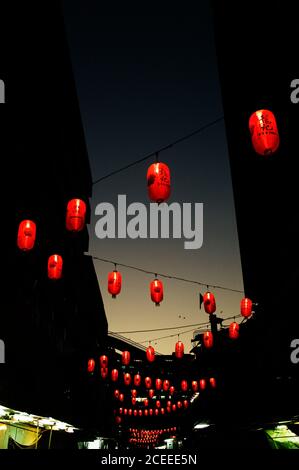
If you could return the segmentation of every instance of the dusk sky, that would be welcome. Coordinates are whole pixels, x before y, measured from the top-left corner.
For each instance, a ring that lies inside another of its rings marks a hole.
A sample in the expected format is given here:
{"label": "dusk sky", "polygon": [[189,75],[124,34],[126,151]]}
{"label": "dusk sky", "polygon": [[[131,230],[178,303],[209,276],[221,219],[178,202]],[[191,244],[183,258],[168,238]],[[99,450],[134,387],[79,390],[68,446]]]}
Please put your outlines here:
{"label": "dusk sky", "polygon": [[[212,19],[208,0],[201,2],[200,13],[138,16],[103,15],[99,2],[76,2],[65,0],[65,20],[92,173],[94,180],[138,159],[222,116],[223,114],[213,37]],[[92,216],[89,228],[90,238],[89,253],[102,258],[106,258],[152,271],[243,290],[243,284],[228,155],[224,126],[222,122],[160,154],[160,160],[169,165],[172,179],[172,192],[169,202],[200,202],[204,204],[204,226],[203,247],[197,250],[184,250],[184,240],[113,239],[98,240],[95,235],[95,224],[99,217],[94,214],[95,206],[101,202],[111,202],[117,207],[117,195],[126,194],[128,203],[141,202],[148,206],[146,172],[153,159],[133,167],[94,186],[91,204]],[[149,284],[153,276],[120,267],[123,278],[122,293],[114,300],[107,292],[107,274],[114,269],[114,265],[94,261],[103,298],[110,331],[118,332],[180,326],[208,322],[208,315],[199,308],[199,292],[205,293],[206,288],[173,280],[162,279],[164,286],[164,300],[158,308],[150,299]],[[152,344],[160,353],[171,354],[179,332],[183,332],[184,328],[167,331],[123,334],[129,338],[147,344],[148,340],[174,334],[173,338],[155,340]],[[241,294],[211,288],[216,297],[217,311],[223,318],[239,314]],[[192,331],[180,336],[188,352],[191,348]]]}

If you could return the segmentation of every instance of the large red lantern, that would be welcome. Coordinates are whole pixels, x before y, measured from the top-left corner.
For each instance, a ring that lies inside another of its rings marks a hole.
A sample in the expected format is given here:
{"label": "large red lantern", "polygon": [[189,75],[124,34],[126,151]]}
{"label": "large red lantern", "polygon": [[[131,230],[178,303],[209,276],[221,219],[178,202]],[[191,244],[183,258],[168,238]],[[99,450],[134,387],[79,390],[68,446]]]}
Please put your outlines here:
{"label": "large red lantern", "polygon": [[236,322],[232,322],[229,327],[229,337],[232,339],[237,339],[239,336],[239,324]]}
{"label": "large red lantern", "polygon": [[101,367],[101,377],[104,379],[106,379],[108,375],[108,368],[106,367]]}
{"label": "large red lantern", "polygon": [[159,378],[157,378],[155,382],[156,391],[157,390],[161,390],[162,386],[162,380]]}
{"label": "large red lantern", "polygon": [[128,385],[126,386],[130,385],[131,381],[131,375],[129,373],[125,373],[124,376],[124,381],[125,385]]}
{"label": "large red lantern", "polygon": [[140,374],[136,374],[134,377],[134,385],[138,387],[139,386],[141,385],[141,378]]}
{"label": "large red lantern", "polygon": [[123,351],[122,354],[122,364],[127,366],[128,364],[129,366],[130,360],[130,352],[128,351]]}
{"label": "large red lantern", "polygon": [[191,384],[192,388],[193,391],[196,392],[198,391],[198,382],[194,380],[193,380]]}
{"label": "large red lantern", "polygon": [[153,362],[155,359],[155,351],[153,347],[152,346],[148,346],[146,350],[146,355],[147,359],[149,362]]}
{"label": "large red lantern", "polygon": [[252,301],[248,298],[243,298],[241,301],[241,315],[246,318],[250,316],[252,313]]}
{"label": "large red lantern", "polygon": [[109,273],[108,276],[108,291],[112,296],[112,298],[116,298],[116,296],[120,293],[121,289],[122,279],[121,273],[115,270],[114,271]]}
{"label": "large red lantern", "polygon": [[216,379],[213,377],[212,377],[209,379],[210,385],[212,388],[216,388]]}
{"label": "large red lantern", "polygon": [[211,331],[208,331],[203,334],[203,340],[205,348],[209,349],[213,347],[213,335]]}
{"label": "large red lantern", "polygon": [[101,367],[106,368],[108,367],[108,357],[106,355],[102,355],[101,357],[100,355],[100,363]]}
{"label": "large red lantern", "polygon": [[149,398],[153,398],[153,397],[155,393],[153,389],[150,389],[148,393],[149,397]]}
{"label": "large red lantern", "polygon": [[113,369],[111,372],[111,379],[114,383],[115,382],[118,380],[118,371],[117,369]]}
{"label": "large red lantern", "polygon": [[169,198],[170,194],[171,187],[170,176],[170,171],[168,166],[165,163],[157,162],[149,166],[147,173],[147,177],[148,195],[150,200],[154,202],[161,203],[165,201]]}
{"label": "large red lantern", "polygon": [[169,379],[168,381],[167,379],[163,381],[163,389],[164,391],[168,391],[170,386],[170,384]]}
{"label": "large red lantern", "polygon": [[154,305],[159,306],[161,304],[159,303],[163,301],[163,283],[159,279],[154,279],[150,284],[150,286],[151,300],[156,304]]}
{"label": "large red lantern", "polygon": [[148,390],[152,385],[152,381],[150,377],[146,377],[145,380],[145,386]]}
{"label": "large red lantern", "polygon": [[172,396],[175,390],[175,387],[174,386],[170,386],[170,387],[169,391]]}
{"label": "large red lantern", "polygon": [[209,314],[213,314],[216,310],[216,303],[214,295],[210,292],[206,292],[203,296],[203,300],[205,312]]}
{"label": "large red lantern", "polygon": [[88,362],[87,369],[89,373],[93,373],[95,368],[95,360],[93,359],[89,359]]}
{"label": "large red lantern", "polygon": [[114,392],[114,396],[117,400],[119,397],[120,393],[118,389],[115,389]]}
{"label": "large red lantern", "polygon": [[187,409],[189,405],[188,401],[186,398],[183,402],[183,405],[185,409]]}
{"label": "large red lantern", "polygon": [[17,238],[17,244],[18,248],[24,251],[28,251],[32,249],[34,247],[36,236],[36,223],[30,220],[23,220],[19,225],[18,233]]}
{"label": "large red lantern", "polygon": [[178,341],[175,346],[175,356],[180,359],[181,358],[184,356],[184,345],[182,341]]}
{"label": "large red lantern", "polygon": [[199,384],[201,390],[204,390],[206,387],[206,380],[204,379],[200,379]]}
{"label": "large red lantern", "polygon": [[252,142],[254,149],[258,154],[266,156],[273,154],[277,150],[279,146],[280,140],[277,126],[275,117],[273,113],[268,110],[262,109],[255,112],[250,116],[249,123],[249,128],[251,135]]}
{"label": "large red lantern", "polygon": [[57,280],[61,278],[62,276],[63,260],[61,256],[56,254],[49,256],[48,263],[48,275],[49,279]]}
{"label": "large red lantern", "polygon": [[188,384],[186,380],[182,380],[181,383],[181,390],[185,392],[188,390]]}
{"label": "large red lantern", "polygon": [[67,230],[75,232],[79,232],[83,229],[85,224],[86,210],[86,206],[85,202],[79,199],[73,199],[68,202],[67,207],[66,222],[66,226]]}

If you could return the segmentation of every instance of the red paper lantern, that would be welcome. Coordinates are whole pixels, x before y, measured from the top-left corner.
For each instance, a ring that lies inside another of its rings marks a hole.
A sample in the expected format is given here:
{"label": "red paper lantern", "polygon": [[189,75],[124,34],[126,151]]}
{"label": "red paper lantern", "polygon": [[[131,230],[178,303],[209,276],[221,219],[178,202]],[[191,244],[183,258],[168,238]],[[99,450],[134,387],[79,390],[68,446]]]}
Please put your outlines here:
{"label": "red paper lantern", "polygon": [[216,310],[216,303],[214,295],[210,292],[206,292],[203,296],[203,300],[205,312],[209,314],[213,314]]}
{"label": "red paper lantern", "polygon": [[34,246],[36,237],[36,223],[30,220],[23,220],[19,225],[18,233],[17,238],[17,245],[20,250],[27,251],[31,250]]}
{"label": "red paper lantern", "polygon": [[185,392],[188,390],[188,384],[186,380],[182,380],[181,383],[181,390]]}
{"label": "red paper lantern", "polygon": [[229,337],[232,339],[237,339],[239,336],[239,324],[236,322],[232,322],[229,327]]}
{"label": "red paper lantern", "polygon": [[155,415],[158,416],[159,414],[159,410],[157,407],[155,410]]}
{"label": "red paper lantern", "polygon": [[152,346],[148,346],[146,350],[146,355],[147,359],[149,362],[153,362],[155,359],[155,351],[153,347]]}
{"label": "red paper lantern", "polygon": [[211,331],[208,331],[203,334],[203,340],[205,348],[209,349],[213,347],[213,335]]}
{"label": "red paper lantern", "polygon": [[163,381],[163,389],[164,391],[168,391],[170,386],[170,384],[169,379],[168,381],[167,379]]}
{"label": "red paper lantern", "polygon": [[148,411],[146,408],[144,411],[144,416],[148,416]]}
{"label": "red paper lantern", "polygon": [[177,408],[180,409],[182,408],[182,403],[183,402],[179,401],[177,403]]}
{"label": "red paper lantern", "polygon": [[124,408],[123,413],[125,415],[127,415],[128,411],[127,408]]}
{"label": "red paper lantern", "polygon": [[122,420],[120,416],[116,416],[115,421],[117,422],[115,423],[119,425],[120,424]]}
{"label": "red paper lantern", "polygon": [[194,380],[193,380],[191,384],[192,388],[193,391],[196,392],[198,391],[198,382]]}
{"label": "red paper lantern", "polygon": [[134,409],[133,414],[135,416],[137,416],[138,412],[138,410],[136,409]]}
{"label": "red paper lantern", "polygon": [[248,298],[243,298],[241,301],[241,315],[246,318],[250,316],[252,313],[252,301]]}
{"label": "red paper lantern", "polygon": [[123,351],[122,354],[122,364],[127,366],[128,364],[129,366],[130,360],[130,352],[128,351]]}
{"label": "red paper lantern", "polygon": [[163,416],[165,414],[165,410],[166,409],[162,408],[161,407],[160,412]]}
{"label": "red paper lantern", "polygon": [[139,386],[141,385],[141,378],[140,374],[136,374],[134,377],[134,385],[138,387]]}
{"label": "red paper lantern", "polygon": [[204,379],[200,379],[199,384],[201,390],[204,390],[206,387],[206,380]]}
{"label": "red paper lantern", "polygon": [[132,414],[132,409],[128,409],[128,415],[131,416]]}
{"label": "red paper lantern", "polygon": [[101,367],[106,368],[108,367],[108,357],[106,355],[102,355],[101,357],[100,355],[100,363]]}
{"label": "red paper lantern", "polygon": [[125,385],[128,385],[126,386],[130,385],[131,381],[131,375],[129,373],[125,373],[124,376],[124,381]]}
{"label": "red paper lantern", "polygon": [[161,390],[162,386],[162,380],[159,378],[157,378],[155,382],[156,391],[157,390]]}
{"label": "red paper lantern", "polygon": [[122,414],[123,412],[123,408],[119,408],[119,414]]}
{"label": "red paper lantern", "polygon": [[150,389],[148,393],[150,398],[154,398],[153,397],[155,393],[153,389]]}
{"label": "red paper lantern", "polygon": [[115,382],[118,380],[118,371],[117,369],[113,369],[111,372],[111,379],[114,383]]}
{"label": "red paper lantern", "polygon": [[183,402],[183,405],[185,409],[188,408],[189,405],[188,400],[185,399]]}
{"label": "red paper lantern", "polygon": [[48,263],[48,275],[49,279],[57,280],[61,278],[62,276],[63,260],[61,256],[56,254],[49,256]]}
{"label": "red paper lantern", "polygon": [[210,385],[212,388],[216,388],[216,379],[212,377],[209,379]]}
{"label": "red paper lantern", "polygon": [[151,300],[156,304],[154,305],[159,306],[161,304],[159,303],[163,301],[163,283],[159,279],[154,279],[150,284],[150,286]]}
{"label": "red paper lantern", "polygon": [[169,406],[168,405],[166,409],[169,414],[171,411],[171,407]]}
{"label": "red paper lantern", "polygon": [[159,408],[161,407],[161,403],[160,400],[156,400],[156,407]]}
{"label": "red paper lantern", "polygon": [[150,200],[154,202],[161,203],[165,201],[169,198],[171,189],[170,172],[169,167],[165,163],[157,162],[149,166],[147,173],[147,177],[148,195]]}
{"label": "red paper lantern", "polygon": [[66,226],[67,230],[75,232],[79,232],[83,229],[85,224],[86,210],[86,206],[85,202],[79,199],[73,199],[68,202],[67,207],[66,222]]}
{"label": "red paper lantern", "polygon": [[136,401],[136,397],[133,396],[131,400],[133,407],[135,405],[137,400]]}
{"label": "red paper lantern", "polygon": [[87,369],[89,373],[93,373],[95,368],[95,361],[94,359],[90,359],[89,358],[88,363]]}
{"label": "red paper lantern", "polygon": [[176,410],[176,404],[173,404],[172,407],[172,411],[175,412]]}
{"label": "red paper lantern", "polygon": [[166,405],[168,406],[166,407],[171,407],[172,403],[170,400],[168,400]]}
{"label": "red paper lantern", "polygon": [[153,409],[151,408],[150,407],[149,412],[150,416],[154,415],[153,414]]}
{"label": "red paper lantern", "polygon": [[136,389],[132,389],[131,392],[132,397],[135,397],[136,399],[137,395],[137,390]]}
{"label": "red paper lantern", "polygon": [[112,298],[116,298],[116,297],[120,292],[121,291],[122,279],[121,273],[115,270],[114,271],[109,273],[108,276],[108,291],[112,296]]}
{"label": "red paper lantern", "polygon": [[101,367],[101,377],[104,379],[106,379],[108,375],[108,368],[106,367]]}
{"label": "red paper lantern", "polygon": [[149,404],[149,400],[146,398],[144,401],[144,406],[146,406],[146,408]]}
{"label": "red paper lantern", "polygon": [[148,390],[152,385],[152,381],[150,377],[146,377],[145,380],[145,386]]}
{"label": "red paper lantern", "polygon": [[142,409],[139,409],[138,412],[139,416],[141,417],[143,413]]}
{"label": "red paper lantern", "polygon": [[184,356],[184,345],[182,341],[178,341],[175,346],[175,356],[180,359]]}
{"label": "red paper lantern", "polygon": [[169,391],[172,396],[175,390],[175,387],[174,386],[170,386],[170,387]]}
{"label": "red paper lantern", "polygon": [[277,150],[279,146],[280,140],[276,120],[274,114],[268,110],[262,109],[255,112],[250,116],[249,123],[249,128],[251,135],[252,142],[254,149],[258,154],[266,156],[273,154]]}
{"label": "red paper lantern", "polygon": [[114,392],[114,396],[117,400],[119,397],[120,393],[118,389],[115,389]]}
{"label": "red paper lantern", "polygon": [[119,401],[123,402],[124,400],[124,395],[125,394],[121,393],[119,395]]}

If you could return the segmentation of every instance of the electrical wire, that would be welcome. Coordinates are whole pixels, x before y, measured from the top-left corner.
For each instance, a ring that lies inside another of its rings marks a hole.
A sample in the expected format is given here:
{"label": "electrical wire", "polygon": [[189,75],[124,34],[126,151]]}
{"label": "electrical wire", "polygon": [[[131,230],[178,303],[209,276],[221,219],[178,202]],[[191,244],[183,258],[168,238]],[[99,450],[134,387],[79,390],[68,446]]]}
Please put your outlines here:
{"label": "electrical wire", "polygon": [[119,266],[138,271],[143,273],[161,277],[169,279],[172,279],[183,282],[190,283],[202,286],[210,287],[214,289],[219,289],[244,294],[244,291],[223,286],[210,284],[211,283],[197,281],[180,277],[175,276],[167,274],[151,271],[131,265],[129,265],[110,260],[104,258],[100,258],[96,256],[92,256],[92,259],[103,262],[111,264],[115,266]]}
{"label": "electrical wire", "polygon": [[95,180],[92,184],[95,185],[102,181],[111,177],[123,171],[143,162],[152,157],[160,153],[169,149],[175,145],[184,141],[198,134],[212,126],[223,120],[225,116],[220,116],[220,117],[204,125],[198,129],[192,132],[161,148],[137,160],[126,165],[107,174]]}

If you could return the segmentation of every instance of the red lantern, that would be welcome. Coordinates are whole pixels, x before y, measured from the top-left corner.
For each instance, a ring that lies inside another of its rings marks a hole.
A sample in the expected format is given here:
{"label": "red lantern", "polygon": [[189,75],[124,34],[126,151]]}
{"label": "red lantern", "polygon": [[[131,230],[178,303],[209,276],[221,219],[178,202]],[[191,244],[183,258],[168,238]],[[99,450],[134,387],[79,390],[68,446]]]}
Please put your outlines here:
{"label": "red lantern", "polygon": [[232,339],[237,339],[239,336],[239,324],[236,322],[232,322],[229,327],[229,337]]}
{"label": "red lantern", "polygon": [[79,232],[84,228],[85,222],[86,210],[86,206],[85,202],[79,199],[73,199],[68,202],[67,207],[66,222],[66,226],[67,230],[75,232]]}
{"label": "red lantern", "polygon": [[141,376],[138,374],[137,373],[134,377],[134,385],[138,387],[139,386],[141,385]]}
{"label": "red lantern", "polygon": [[115,389],[114,392],[114,396],[117,400],[119,397],[120,393],[118,389]]}
{"label": "red lantern", "polygon": [[17,238],[17,244],[18,248],[24,251],[28,251],[32,249],[34,247],[36,236],[36,223],[30,220],[23,220],[19,225],[18,233]]}
{"label": "red lantern", "polygon": [[148,411],[146,408],[144,411],[144,416],[148,416]]}
{"label": "red lantern", "polygon": [[136,399],[137,395],[137,390],[136,389],[132,389],[131,392],[132,397],[135,397]]}
{"label": "red lantern", "polygon": [[177,403],[177,408],[180,409],[182,408],[182,403],[183,402],[179,401]]}
{"label": "red lantern", "polygon": [[188,384],[186,380],[182,380],[181,383],[181,390],[185,392],[188,390]]}
{"label": "red lantern", "polygon": [[111,372],[111,379],[114,383],[115,382],[118,380],[118,371],[117,369],[113,369]]}
{"label": "red lantern", "polygon": [[130,385],[131,381],[131,375],[129,373],[125,373],[124,376],[124,381],[125,385],[128,385],[126,386]]}
{"label": "red lantern", "polygon": [[172,407],[172,411],[175,412],[176,410],[176,404],[173,404]]}
{"label": "red lantern", "polygon": [[172,396],[175,390],[175,387],[174,386],[170,386],[170,387],[169,391]]}
{"label": "red lantern", "polygon": [[183,402],[183,405],[185,409],[188,408],[189,405],[188,400],[185,399]]}
{"label": "red lantern", "polygon": [[101,377],[104,379],[106,379],[108,375],[108,368],[106,367],[101,367]]}
{"label": "red lantern", "polygon": [[143,413],[142,409],[139,409],[138,412],[139,416],[141,417]]}
{"label": "red lantern", "polygon": [[168,405],[166,409],[169,414],[171,411],[171,407],[169,406]]}
{"label": "red lantern", "polygon": [[161,407],[160,412],[163,416],[165,414],[165,410],[166,409],[162,408]]}
{"label": "red lantern", "polygon": [[135,416],[137,416],[138,412],[137,409],[134,409],[133,414]]}
{"label": "red lantern", "polygon": [[271,111],[262,109],[255,112],[250,116],[249,123],[249,128],[251,135],[252,142],[254,149],[258,154],[266,156],[273,154],[277,150],[279,146],[280,140],[277,126],[275,116]]}
{"label": "red lantern", "polygon": [[153,389],[150,389],[148,393],[150,398],[153,398],[154,394],[155,393]]}
{"label": "red lantern", "polygon": [[61,278],[62,276],[63,260],[61,256],[56,254],[49,256],[48,263],[48,275],[49,279],[57,280]]}
{"label": "red lantern", "polygon": [[128,411],[128,415],[131,416],[132,414],[132,409],[129,409]]}
{"label": "red lantern", "polygon": [[144,406],[146,406],[146,408],[149,404],[149,400],[146,398],[144,401]]}
{"label": "red lantern", "polygon": [[122,414],[123,412],[123,408],[119,408],[119,414]]}
{"label": "red lantern", "polygon": [[112,296],[112,298],[116,298],[116,296],[120,293],[121,289],[122,279],[121,273],[115,270],[114,271],[109,273],[108,276],[108,291]]}
{"label": "red lantern", "polygon": [[151,408],[150,407],[149,412],[150,416],[154,415],[153,414],[153,409]]}
{"label": "red lantern", "polygon": [[159,408],[161,407],[161,403],[160,400],[156,400],[156,407]]}
{"label": "red lantern", "polygon": [[170,185],[170,172],[169,168],[165,163],[157,162],[149,166],[147,173],[147,177],[148,195],[150,200],[154,202],[161,203],[165,201],[169,198],[171,186]]}
{"label": "red lantern", "polygon": [[124,395],[125,394],[121,393],[119,395],[119,401],[123,402],[124,400]]}
{"label": "red lantern", "polygon": [[101,357],[100,355],[100,363],[101,367],[106,368],[108,367],[108,357],[106,355],[102,355]]}
{"label": "red lantern", "polygon": [[196,392],[198,391],[198,382],[194,380],[191,384],[192,388],[193,391]]}
{"label": "red lantern", "polygon": [[179,341],[178,341],[175,346],[175,356],[180,359],[184,356],[184,346],[183,342]]}
{"label": "red lantern", "polygon": [[154,279],[150,284],[150,286],[151,300],[156,304],[154,305],[159,306],[161,304],[159,303],[163,301],[163,283],[159,279]]}
{"label": "red lantern", "polygon": [[241,301],[241,315],[246,318],[250,316],[252,313],[252,301],[248,298],[243,298]]}
{"label": "red lantern", "polygon": [[120,424],[122,420],[120,416],[116,416],[115,421],[117,422],[115,423],[119,425]]}
{"label": "red lantern", "polygon": [[212,377],[209,379],[210,385],[212,388],[216,388],[216,379]]}
{"label": "red lantern", "polygon": [[130,352],[128,351],[123,351],[122,354],[122,364],[127,366],[128,364],[129,366],[130,360]]}
{"label": "red lantern", "polygon": [[155,410],[155,415],[158,416],[159,414],[159,410],[157,407]]}
{"label": "red lantern", "polygon": [[162,386],[162,380],[159,378],[157,378],[155,382],[156,390],[161,390]]}
{"label": "red lantern", "polygon": [[89,373],[93,373],[95,368],[95,361],[94,359],[90,359],[89,358],[88,363],[87,369]]}
{"label": "red lantern", "polygon": [[211,331],[208,331],[203,334],[203,340],[205,348],[209,349],[212,348],[213,344],[213,335]]}
{"label": "red lantern", "polygon": [[163,381],[163,389],[164,391],[168,391],[170,386],[169,379],[168,381],[167,379]]}
{"label": "red lantern", "polygon": [[148,346],[146,351],[146,355],[147,359],[149,362],[153,362],[155,359],[155,351],[153,347],[152,346]]}
{"label": "red lantern", "polygon": [[148,390],[152,385],[152,381],[150,377],[146,377],[145,380],[145,386]]}
{"label": "red lantern", "polygon": [[131,400],[133,407],[135,405],[137,400],[136,401],[136,397],[133,396]]}
{"label": "red lantern", "polygon": [[216,310],[216,303],[214,295],[210,292],[206,292],[203,296],[203,300],[205,312],[209,314],[213,314]]}
{"label": "red lantern", "polygon": [[125,416],[126,414],[127,416],[128,411],[127,408],[124,408],[123,412]]}
{"label": "red lantern", "polygon": [[199,384],[201,390],[204,390],[206,387],[206,380],[204,379],[200,379]]}
{"label": "red lantern", "polygon": [[171,407],[172,404],[170,400],[168,400],[167,403],[167,407]]}

